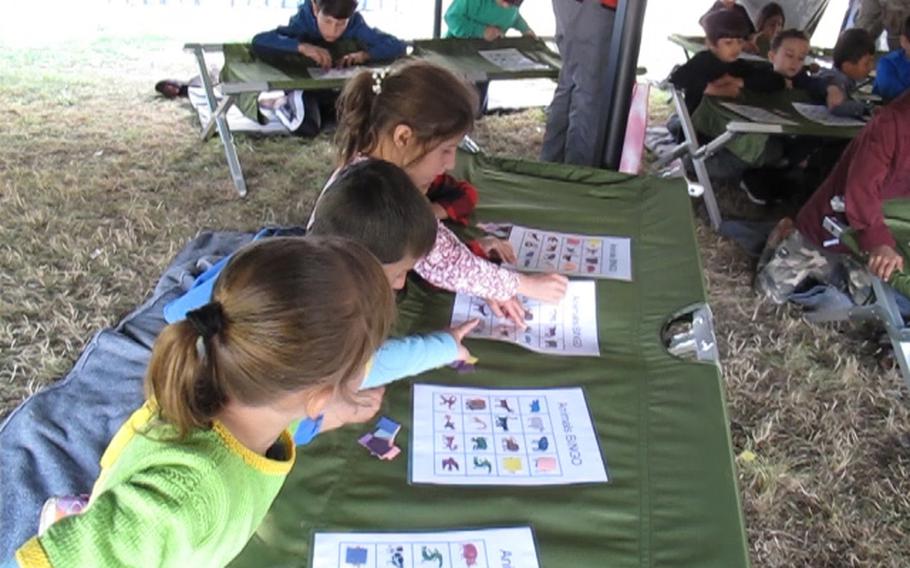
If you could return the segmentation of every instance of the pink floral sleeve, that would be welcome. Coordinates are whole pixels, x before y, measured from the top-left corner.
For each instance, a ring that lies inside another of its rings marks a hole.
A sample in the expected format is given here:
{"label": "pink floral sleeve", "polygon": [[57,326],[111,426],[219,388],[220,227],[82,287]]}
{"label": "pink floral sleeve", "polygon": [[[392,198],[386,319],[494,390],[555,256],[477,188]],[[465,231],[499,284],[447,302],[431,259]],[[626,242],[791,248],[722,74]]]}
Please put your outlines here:
{"label": "pink floral sleeve", "polygon": [[455,292],[469,293],[483,298],[504,301],[516,296],[518,286],[518,273],[501,267],[477,256],[448,229],[439,222],[435,245],[428,255],[416,264],[415,271],[431,284]]}

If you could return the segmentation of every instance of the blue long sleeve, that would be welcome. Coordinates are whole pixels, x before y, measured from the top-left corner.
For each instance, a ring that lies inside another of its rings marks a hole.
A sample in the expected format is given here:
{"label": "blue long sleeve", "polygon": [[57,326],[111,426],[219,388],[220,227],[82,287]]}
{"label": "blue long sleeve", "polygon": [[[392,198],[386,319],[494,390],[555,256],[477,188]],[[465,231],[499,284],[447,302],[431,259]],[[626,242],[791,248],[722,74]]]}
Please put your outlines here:
{"label": "blue long sleeve", "polygon": [[360,44],[369,55],[372,60],[388,60],[395,59],[404,55],[407,47],[406,43],[391,35],[367,25],[362,15],[358,11],[351,18],[347,28],[341,38],[353,38]]}
{"label": "blue long sleeve", "polygon": [[458,346],[452,334],[443,331],[430,334],[388,339],[375,354],[372,365],[361,387],[363,389],[378,387],[400,379],[412,376],[437,368],[455,361],[458,356]]}
{"label": "blue long sleeve", "polygon": [[876,77],[873,92],[886,100],[894,99],[910,88],[910,60],[902,49],[891,53],[881,58],[877,64]]}
{"label": "blue long sleeve", "polygon": [[[253,52],[260,56],[284,54],[297,54],[299,43],[308,43],[324,46],[326,43],[321,34],[310,2],[304,2],[299,8],[298,12],[290,20],[287,26],[281,26],[272,31],[258,33],[252,40]],[[355,12],[350,19],[348,25],[340,39],[353,39],[375,60],[386,60],[398,58],[406,53],[406,43],[391,35],[370,27],[359,12]]]}

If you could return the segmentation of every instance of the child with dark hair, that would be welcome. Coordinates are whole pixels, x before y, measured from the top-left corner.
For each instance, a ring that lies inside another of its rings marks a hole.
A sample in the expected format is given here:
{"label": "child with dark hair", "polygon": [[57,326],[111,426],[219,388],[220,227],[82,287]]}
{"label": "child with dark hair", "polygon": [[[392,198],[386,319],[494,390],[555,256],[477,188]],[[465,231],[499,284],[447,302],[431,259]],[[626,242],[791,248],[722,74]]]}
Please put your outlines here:
{"label": "child with dark hair", "polygon": [[867,105],[851,98],[859,83],[868,77],[874,66],[875,44],[874,39],[864,30],[857,27],[843,31],[837,41],[833,52],[834,66],[819,73],[818,77],[824,81],[820,85],[824,90],[819,88],[809,91],[817,101],[824,101],[831,113],[838,116],[860,118],[869,111]]}
{"label": "child with dark hair", "polygon": [[712,14],[719,11],[727,11],[738,15],[746,26],[746,38],[757,32],[748,12],[745,7],[737,3],[736,0],[717,0],[711,7],[699,20],[699,24],[704,28],[706,24],[708,17]]}
{"label": "child with dark hair", "polygon": [[910,15],[904,22],[902,33],[899,38],[900,49],[891,52],[880,59],[877,65],[874,92],[887,101],[895,98],[910,88]]}
{"label": "child with dark hair", "polygon": [[752,36],[751,41],[759,55],[765,56],[771,48],[772,41],[778,33],[782,30],[786,20],[783,8],[776,2],[769,2],[760,10],[756,20],[756,33]]}
{"label": "child with dark hair", "polygon": [[[357,0],[304,0],[299,6],[297,14],[291,17],[287,26],[281,26],[272,31],[258,33],[252,40],[252,51],[265,60],[292,56],[301,56],[322,68],[355,66],[378,60],[393,60],[406,54],[406,44],[397,38],[367,25],[362,15],[356,11]],[[304,136],[315,136],[323,127],[323,114],[331,114],[338,91],[306,93],[296,90],[286,92],[286,97],[276,110],[276,115],[290,132]]]}
{"label": "child with dark hair", "polygon": [[771,92],[783,89],[786,85],[783,78],[766,65],[758,65],[738,59],[744,43],[749,35],[749,27],[737,10],[718,10],[708,14],[702,19],[706,35],[707,49],[695,55],[686,63],[673,71],[669,79],[676,87],[685,91],[686,106],[691,114],[700,104],[703,95],[707,95],[736,98],[743,88],[758,92]]}

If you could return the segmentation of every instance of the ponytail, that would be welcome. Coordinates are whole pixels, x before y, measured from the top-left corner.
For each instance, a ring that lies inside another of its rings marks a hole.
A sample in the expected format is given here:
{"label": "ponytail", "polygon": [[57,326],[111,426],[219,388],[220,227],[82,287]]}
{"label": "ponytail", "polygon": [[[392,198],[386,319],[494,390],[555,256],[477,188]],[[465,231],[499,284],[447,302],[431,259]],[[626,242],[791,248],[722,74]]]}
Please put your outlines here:
{"label": "ponytail", "polygon": [[370,119],[377,95],[374,91],[374,81],[371,71],[362,71],[347,81],[336,103],[336,110],[338,118],[338,125],[335,142],[338,154],[339,165],[343,166],[351,161],[362,150],[373,147],[377,141],[373,137]]}
{"label": "ponytail", "polygon": [[[219,382],[213,350],[215,339],[203,340],[191,322],[185,320],[166,327],[156,341],[147,373],[145,388],[146,398],[154,401],[160,410],[162,418],[175,427],[179,437],[184,437],[190,429],[208,427],[216,413],[221,410],[226,401],[225,393]],[[202,351],[198,346],[204,346],[209,343]],[[205,351],[209,352],[213,356],[206,356]]]}

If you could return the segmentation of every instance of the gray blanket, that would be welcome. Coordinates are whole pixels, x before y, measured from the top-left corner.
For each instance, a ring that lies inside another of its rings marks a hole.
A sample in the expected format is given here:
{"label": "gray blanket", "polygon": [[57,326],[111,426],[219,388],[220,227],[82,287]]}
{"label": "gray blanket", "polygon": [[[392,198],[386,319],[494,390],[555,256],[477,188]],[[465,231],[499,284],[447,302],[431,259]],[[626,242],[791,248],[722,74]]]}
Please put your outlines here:
{"label": "gray blanket", "polygon": [[154,340],[165,324],[162,312],[163,306],[189,289],[197,275],[205,270],[215,261],[251,240],[254,233],[218,232],[201,234],[184,248],[166,270],[148,300],[113,328],[103,330],[92,339],[70,372],[60,381],[27,399],[0,426],[0,561],[10,557],[18,547],[37,532],[39,510],[49,496],[89,493],[99,472],[99,460],[108,443],[125,420],[143,402],[142,383]]}

